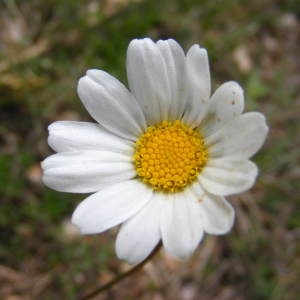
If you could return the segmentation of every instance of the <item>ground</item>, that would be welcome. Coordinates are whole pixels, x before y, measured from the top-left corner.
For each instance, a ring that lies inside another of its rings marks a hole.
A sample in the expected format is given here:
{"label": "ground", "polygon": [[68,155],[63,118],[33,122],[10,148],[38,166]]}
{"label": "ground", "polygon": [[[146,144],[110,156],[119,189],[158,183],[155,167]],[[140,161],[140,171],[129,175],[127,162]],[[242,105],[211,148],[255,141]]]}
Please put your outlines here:
{"label": "ground", "polygon": [[227,80],[237,80],[245,89],[246,111],[257,110],[266,115],[271,131],[262,151],[253,158],[261,170],[256,184],[249,192],[229,198],[237,213],[234,229],[228,235],[220,237],[207,236],[191,259],[181,262],[168,257],[163,250],[140,272],[95,299],[141,299],[170,300],[251,299],[294,300],[300,292],[300,220],[299,216],[300,138],[298,131],[300,107],[300,62],[299,55],[300,33],[300,8],[297,0],[256,0],[248,1],[184,0],[180,1],[154,0],[122,0],[88,1],[30,0],[26,1],[2,0],[0,4],[0,175],[0,299],[74,299],[130,267],[117,259],[114,252],[114,241],[117,229],[99,235],[81,236],[71,227],[69,220],[73,210],[84,196],[61,193],[50,190],[41,183],[40,161],[52,153],[47,144],[47,126],[54,120],[90,120],[76,94],[77,79],[84,74],[86,69],[96,67],[107,71],[125,82],[125,57],[127,45],[132,38],[149,36],[156,40],[160,38],[175,38],[186,49],[195,42],[208,49],[214,89]]}

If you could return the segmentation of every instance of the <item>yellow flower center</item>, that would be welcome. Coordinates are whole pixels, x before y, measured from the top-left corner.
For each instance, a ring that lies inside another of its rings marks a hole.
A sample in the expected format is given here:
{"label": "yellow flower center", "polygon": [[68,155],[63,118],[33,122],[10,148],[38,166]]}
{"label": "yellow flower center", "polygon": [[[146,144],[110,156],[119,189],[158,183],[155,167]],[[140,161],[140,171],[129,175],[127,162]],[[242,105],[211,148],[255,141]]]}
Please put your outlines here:
{"label": "yellow flower center", "polygon": [[138,175],[142,181],[151,186],[154,190],[158,190],[166,192],[176,192],[181,190],[189,184],[194,181],[205,165],[208,159],[208,151],[201,134],[197,131],[184,124],[181,121],[177,120],[172,122],[164,121],[154,126],[149,126],[136,142],[136,147],[134,157],[133,157],[136,170]]}

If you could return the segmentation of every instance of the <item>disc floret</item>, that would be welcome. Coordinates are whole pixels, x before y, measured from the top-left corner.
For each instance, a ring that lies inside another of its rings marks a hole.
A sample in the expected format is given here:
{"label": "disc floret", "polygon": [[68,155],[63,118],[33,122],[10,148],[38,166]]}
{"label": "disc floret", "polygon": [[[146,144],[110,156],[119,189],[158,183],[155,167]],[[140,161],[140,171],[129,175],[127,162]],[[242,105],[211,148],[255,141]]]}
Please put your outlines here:
{"label": "disc floret", "polygon": [[134,157],[134,162],[137,173],[141,180],[151,186],[156,190],[167,192],[176,192],[182,189],[195,180],[207,162],[208,158],[208,152],[203,139],[199,131],[190,127],[178,120],[174,121],[164,121],[154,126],[149,126],[146,131],[136,142],[136,147]]}

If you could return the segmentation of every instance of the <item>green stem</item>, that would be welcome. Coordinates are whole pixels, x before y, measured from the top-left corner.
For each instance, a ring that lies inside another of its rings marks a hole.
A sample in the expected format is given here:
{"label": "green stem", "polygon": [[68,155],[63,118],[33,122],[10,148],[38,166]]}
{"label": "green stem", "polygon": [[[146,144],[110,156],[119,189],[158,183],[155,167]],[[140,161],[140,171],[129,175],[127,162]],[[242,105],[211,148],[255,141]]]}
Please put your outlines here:
{"label": "green stem", "polygon": [[118,275],[110,281],[103,285],[88,293],[82,297],[77,299],[80,300],[88,300],[102,292],[109,289],[119,282],[128,277],[142,268],[146,263],[152,259],[154,255],[158,252],[161,247],[161,243],[159,243],[148,257],[143,261],[127,271]]}

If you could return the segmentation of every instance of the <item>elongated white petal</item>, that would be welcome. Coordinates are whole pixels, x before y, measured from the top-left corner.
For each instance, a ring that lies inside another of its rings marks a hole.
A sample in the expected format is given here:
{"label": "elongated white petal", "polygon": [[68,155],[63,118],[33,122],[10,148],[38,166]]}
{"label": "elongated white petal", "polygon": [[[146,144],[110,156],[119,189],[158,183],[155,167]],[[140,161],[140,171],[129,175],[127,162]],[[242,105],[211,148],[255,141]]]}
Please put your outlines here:
{"label": "elongated white petal", "polygon": [[189,95],[187,99],[183,121],[193,127],[197,127],[200,123],[207,109],[208,101],[210,96],[211,86],[209,66],[207,51],[204,49],[199,47],[199,45],[193,45],[189,50],[186,57],[187,74],[186,81],[187,87],[189,91]]}
{"label": "elongated white petal", "polygon": [[225,158],[219,159],[211,159],[207,165],[199,176],[199,180],[202,185],[206,191],[213,194],[223,196],[240,193],[245,191],[252,187],[255,181],[258,171],[257,166],[252,162],[248,160],[236,160]]}
{"label": "elongated white petal", "polygon": [[231,81],[223,84],[218,88],[212,96],[209,102],[209,106],[204,118],[201,123],[201,132],[205,135],[203,136],[208,136],[213,133],[218,129],[222,127],[226,123],[232,120],[238,116],[243,112],[244,106],[244,98],[243,91],[239,84]]}
{"label": "elongated white petal", "polygon": [[151,199],[143,209],[123,224],[118,234],[116,242],[116,253],[119,258],[125,260],[131,264],[136,264],[142,261],[147,257],[148,257],[160,240],[159,216],[162,209],[162,202],[163,200],[161,194],[154,193]]}
{"label": "elongated white petal", "polygon": [[106,150],[116,152],[132,154],[133,152],[133,143],[117,136],[109,132],[97,124],[88,122],[66,121],[58,121],[53,123],[48,127],[49,133],[48,142],[52,149],[58,152],[62,152],[86,150]]}
{"label": "elongated white petal", "polygon": [[190,256],[198,245],[203,236],[203,227],[201,217],[201,212],[198,203],[189,197],[187,193],[182,192],[177,194],[171,195],[169,197],[165,202],[161,214],[160,226],[163,244],[169,254],[180,259],[186,258]]}
{"label": "elongated white petal", "polygon": [[152,125],[161,121],[167,117],[171,99],[171,87],[168,80],[169,75],[164,58],[158,46],[149,38],[143,39],[134,39],[129,45],[127,52],[127,74],[130,90],[139,102],[144,112],[148,124]]}
{"label": "elongated white petal", "polygon": [[204,191],[199,182],[195,182],[190,188],[190,190],[198,204],[200,210],[201,216],[201,220],[204,231],[210,234],[219,235],[224,234],[230,231],[233,225],[235,213],[233,207],[228,203],[224,197],[213,195]]}
{"label": "elongated white petal", "polygon": [[110,184],[133,178],[136,174],[131,159],[128,155],[105,151],[82,151],[78,152],[66,152],[54,154],[43,161],[42,166],[44,172],[43,177],[44,184],[55,190],[64,192],[83,193],[95,192]]}
{"label": "elongated white petal", "polygon": [[206,142],[209,147],[209,152],[211,157],[219,157],[228,156],[237,160],[240,159],[247,159],[256,153],[263,144],[266,138],[268,132],[268,128],[265,121],[265,117],[261,113],[255,112],[251,112],[239,116],[232,121],[228,123],[213,134],[206,138]]}
{"label": "elongated white petal", "polygon": [[164,41],[160,40],[157,43],[157,45],[166,65],[167,72],[167,76],[168,84],[170,88],[171,98],[170,100],[169,115],[168,119],[171,120],[181,119],[183,115],[185,107],[186,101],[187,92],[186,77],[186,61],[184,52],[180,45],[173,39],[169,39]]}
{"label": "elongated white petal", "polygon": [[140,108],[135,99],[132,95],[122,83],[104,71],[98,70],[89,70],[86,75],[79,80],[77,89],[79,97],[90,114],[94,119],[108,130],[120,136],[128,139],[135,140],[142,132],[146,128],[146,124],[144,116]]}
{"label": "elongated white petal", "polygon": [[209,194],[206,194],[199,203],[202,210],[202,214],[203,224],[204,230],[209,234],[220,235],[228,233],[231,229],[234,223],[235,212],[232,206],[228,203],[224,197],[217,196]]}
{"label": "elongated white petal", "polygon": [[82,233],[89,234],[100,233],[109,229],[125,221],[134,215],[143,208],[152,197],[152,190],[144,184],[136,180],[131,180],[112,185],[90,196],[78,205],[72,216],[72,223],[80,229]]}

